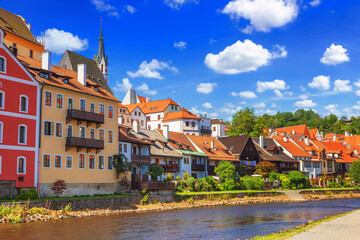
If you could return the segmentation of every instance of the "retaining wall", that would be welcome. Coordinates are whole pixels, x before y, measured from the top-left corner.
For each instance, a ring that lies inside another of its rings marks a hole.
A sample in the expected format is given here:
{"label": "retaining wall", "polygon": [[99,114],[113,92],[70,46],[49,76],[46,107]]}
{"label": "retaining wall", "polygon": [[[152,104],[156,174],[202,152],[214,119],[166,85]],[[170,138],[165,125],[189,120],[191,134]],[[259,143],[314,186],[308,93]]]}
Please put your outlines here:
{"label": "retaining wall", "polygon": [[308,195],[306,194],[315,195],[326,195],[330,193],[328,192],[335,194],[349,194],[350,192],[358,194],[360,193],[360,189],[321,189],[317,190],[313,189],[315,190],[308,190],[300,191],[299,194],[301,194]]}
{"label": "retaining wall", "polygon": [[0,199],[6,199],[11,198],[17,195],[17,191],[15,186],[16,182],[17,181],[0,181]]}

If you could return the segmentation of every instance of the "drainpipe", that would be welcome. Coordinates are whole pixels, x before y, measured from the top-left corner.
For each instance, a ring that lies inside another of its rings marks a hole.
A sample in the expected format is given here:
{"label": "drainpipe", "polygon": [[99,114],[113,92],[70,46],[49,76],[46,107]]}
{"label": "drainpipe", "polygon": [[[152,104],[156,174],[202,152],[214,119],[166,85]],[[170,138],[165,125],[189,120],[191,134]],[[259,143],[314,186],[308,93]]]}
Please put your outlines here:
{"label": "drainpipe", "polygon": [[40,110],[39,108],[40,114],[40,118],[38,125],[39,123],[39,132],[40,130],[38,141],[39,141],[38,158],[38,173],[37,186],[37,190],[39,196],[40,191],[39,187],[40,175],[40,168],[41,160],[40,162],[41,156],[40,152],[41,146],[41,135],[42,117],[42,94],[45,83],[41,82],[40,95]]}

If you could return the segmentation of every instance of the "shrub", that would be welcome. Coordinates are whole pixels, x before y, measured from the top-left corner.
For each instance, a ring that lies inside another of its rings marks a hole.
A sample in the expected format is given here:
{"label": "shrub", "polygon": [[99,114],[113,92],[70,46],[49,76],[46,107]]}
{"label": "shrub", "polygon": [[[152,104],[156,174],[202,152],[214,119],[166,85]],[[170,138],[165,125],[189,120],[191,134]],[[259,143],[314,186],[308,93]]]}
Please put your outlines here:
{"label": "shrub", "polygon": [[148,194],[148,190],[147,189],[143,189],[142,191],[141,189],[141,195],[144,196]]}
{"label": "shrub", "polygon": [[305,177],[301,172],[297,171],[290,171],[288,175],[288,177],[293,185],[298,189],[305,188],[308,186],[308,182],[309,182],[308,178]]}
{"label": "shrub", "polygon": [[349,170],[349,175],[352,181],[353,181],[358,184],[360,183],[360,161],[354,161],[351,165],[350,169]]}
{"label": "shrub", "polygon": [[271,171],[269,174],[269,180],[270,182],[279,181],[280,179],[280,174],[275,171]]}
{"label": "shrub", "polygon": [[151,175],[151,176],[153,180],[157,180],[158,177],[162,175],[164,171],[163,167],[162,167],[158,165],[154,164],[149,166],[149,170],[145,172],[150,175]]}
{"label": "shrub", "polygon": [[180,181],[181,179],[181,178],[179,174],[176,178],[176,181]]}
{"label": "shrub", "polygon": [[29,195],[27,190],[26,189],[22,189],[19,195],[18,194],[18,198],[22,200],[25,200],[29,199]]}
{"label": "shrub", "polygon": [[144,205],[148,203],[148,199],[149,195],[147,193],[140,202],[140,205]]}
{"label": "shrub", "polygon": [[257,174],[261,175],[266,178],[269,177],[269,174],[274,171],[276,172],[277,171],[275,162],[274,164],[268,161],[264,161],[256,165],[255,175],[256,174]]}
{"label": "shrub", "polygon": [[189,191],[194,191],[195,189],[195,185],[196,181],[194,177],[191,177],[187,179],[186,184],[188,188],[187,189],[191,190]]}
{"label": "shrub", "polygon": [[53,182],[51,190],[53,191],[53,195],[55,195],[57,197],[63,194],[64,190],[65,191],[67,187],[67,185],[64,180],[57,180]]}
{"label": "shrub", "polygon": [[219,165],[215,167],[214,171],[218,176],[220,178],[221,182],[225,182],[226,179],[235,179],[236,177],[235,167],[231,162],[227,161],[221,161]]}
{"label": "shrub", "polygon": [[186,172],[184,174],[183,172],[182,179],[186,181],[189,177],[190,179],[190,173]]}
{"label": "shrub", "polygon": [[283,188],[286,189],[291,189],[291,180],[285,175],[281,175],[279,179],[281,182]]}
{"label": "shrub", "polygon": [[38,194],[36,190],[36,189],[33,188],[29,190],[28,194],[30,199],[37,199],[38,198]]}
{"label": "shrub", "polygon": [[247,190],[261,190],[264,184],[264,180],[263,179],[259,177],[255,177],[245,176],[243,179],[244,185]]}
{"label": "shrub", "polygon": [[221,185],[224,189],[225,190],[235,190],[237,189],[239,184],[234,181],[236,180],[232,179],[226,179],[225,182],[224,181]]}
{"label": "shrub", "polygon": [[206,185],[205,189],[208,191],[216,191],[218,187],[218,184],[214,178],[210,176],[208,176],[204,178],[205,183],[206,181]]}
{"label": "shrub", "polygon": [[118,154],[113,155],[113,165],[116,171],[116,177],[119,178],[120,173],[125,173],[123,172],[131,171],[132,167],[132,165],[131,163],[126,160],[128,160],[126,156],[122,153],[118,153]]}

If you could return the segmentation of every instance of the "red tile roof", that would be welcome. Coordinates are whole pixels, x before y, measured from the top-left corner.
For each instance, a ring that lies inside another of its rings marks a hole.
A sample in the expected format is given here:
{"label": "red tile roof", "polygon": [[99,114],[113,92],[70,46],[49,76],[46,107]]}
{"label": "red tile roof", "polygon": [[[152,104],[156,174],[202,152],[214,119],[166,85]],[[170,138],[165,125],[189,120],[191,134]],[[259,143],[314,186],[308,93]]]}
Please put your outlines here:
{"label": "red tile roof", "polygon": [[[180,133],[171,131],[169,131],[169,137],[168,141],[169,141],[171,146],[176,149],[180,150],[184,150],[197,152],[197,150],[193,144],[191,142],[186,136],[184,133]],[[157,129],[157,131],[159,131],[163,136],[163,130]]]}
{"label": "red tile roof", "polygon": [[145,97],[138,95],[137,96],[141,103],[146,102],[146,97]]}
{"label": "red tile roof", "polygon": [[[145,114],[152,113],[163,112],[170,104],[178,106],[180,105],[170,99],[164,99],[166,100],[162,100],[146,102],[134,104],[126,105],[130,112],[131,112],[137,107],[139,107]],[[129,110],[132,109],[131,111]]]}
{"label": "red tile roof", "polygon": [[288,134],[294,134],[293,131],[295,131],[295,134],[305,134],[305,136],[310,136],[309,131],[306,125],[304,124],[302,125],[291,126],[287,127],[277,128],[274,130],[279,133],[284,132],[286,132]]}
{"label": "red tile roof", "polygon": [[318,140],[316,138],[316,134],[318,131],[318,129],[309,129],[310,139],[314,140]]}
{"label": "red tile roof", "polygon": [[186,109],[185,108],[181,108],[181,111],[173,112],[169,113],[164,117],[163,121],[168,121],[178,119],[191,119],[200,120],[200,118]]}
{"label": "red tile roof", "polygon": [[311,155],[291,141],[289,139],[286,143],[283,139],[276,138],[275,140],[283,147],[294,156],[299,157],[311,157]]}

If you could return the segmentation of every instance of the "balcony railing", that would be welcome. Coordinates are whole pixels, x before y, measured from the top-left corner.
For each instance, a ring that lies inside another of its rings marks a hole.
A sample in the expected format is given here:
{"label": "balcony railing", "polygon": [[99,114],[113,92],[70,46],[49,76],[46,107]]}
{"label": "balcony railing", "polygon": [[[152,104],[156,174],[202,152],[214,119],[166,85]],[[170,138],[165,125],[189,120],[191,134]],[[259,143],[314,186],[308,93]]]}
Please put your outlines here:
{"label": "balcony railing", "polygon": [[165,173],[166,172],[179,172],[179,167],[177,166],[161,165],[159,166],[163,167]]}
{"label": "balcony railing", "polygon": [[68,109],[67,112],[67,116],[66,118],[68,123],[71,120],[77,120],[79,124],[83,121],[89,122],[88,123],[88,125],[92,123],[97,123],[95,124],[100,125],[104,123],[104,115],[102,114],[91,112],[73,109]]}
{"label": "balcony railing", "polygon": [[207,174],[213,176],[215,176],[216,175],[214,171],[214,166],[207,166]]}
{"label": "balcony railing", "polygon": [[151,164],[151,159],[149,155],[143,155],[131,154],[131,162],[136,165],[147,165]]}
{"label": "balcony railing", "polygon": [[73,147],[77,147],[79,152],[82,148],[87,148],[88,150],[95,149],[98,151],[104,149],[104,140],[93,139],[74,137],[67,137],[66,140],[66,149]]}
{"label": "balcony railing", "polygon": [[333,168],[328,168],[328,170],[327,168],[328,172],[333,172]]}
{"label": "balcony railing", "polygon": [[201,128],[200,131],[201,133],[206,134],[211,134],[212,132],[212,130],[211,129],[207,129]]}
{"label": "balcony railing", "polygon": [[192,164],[191,166],[191,170],[194,171],[205,171],[205,165],[201,164]]}
{"label": "balcony railing", "polygon": [[175,183],[171,182],[160,182],[153,181],[149,182],[139,182],[139,185],[140,189],[153,190],[174,190],[175,188]]}

